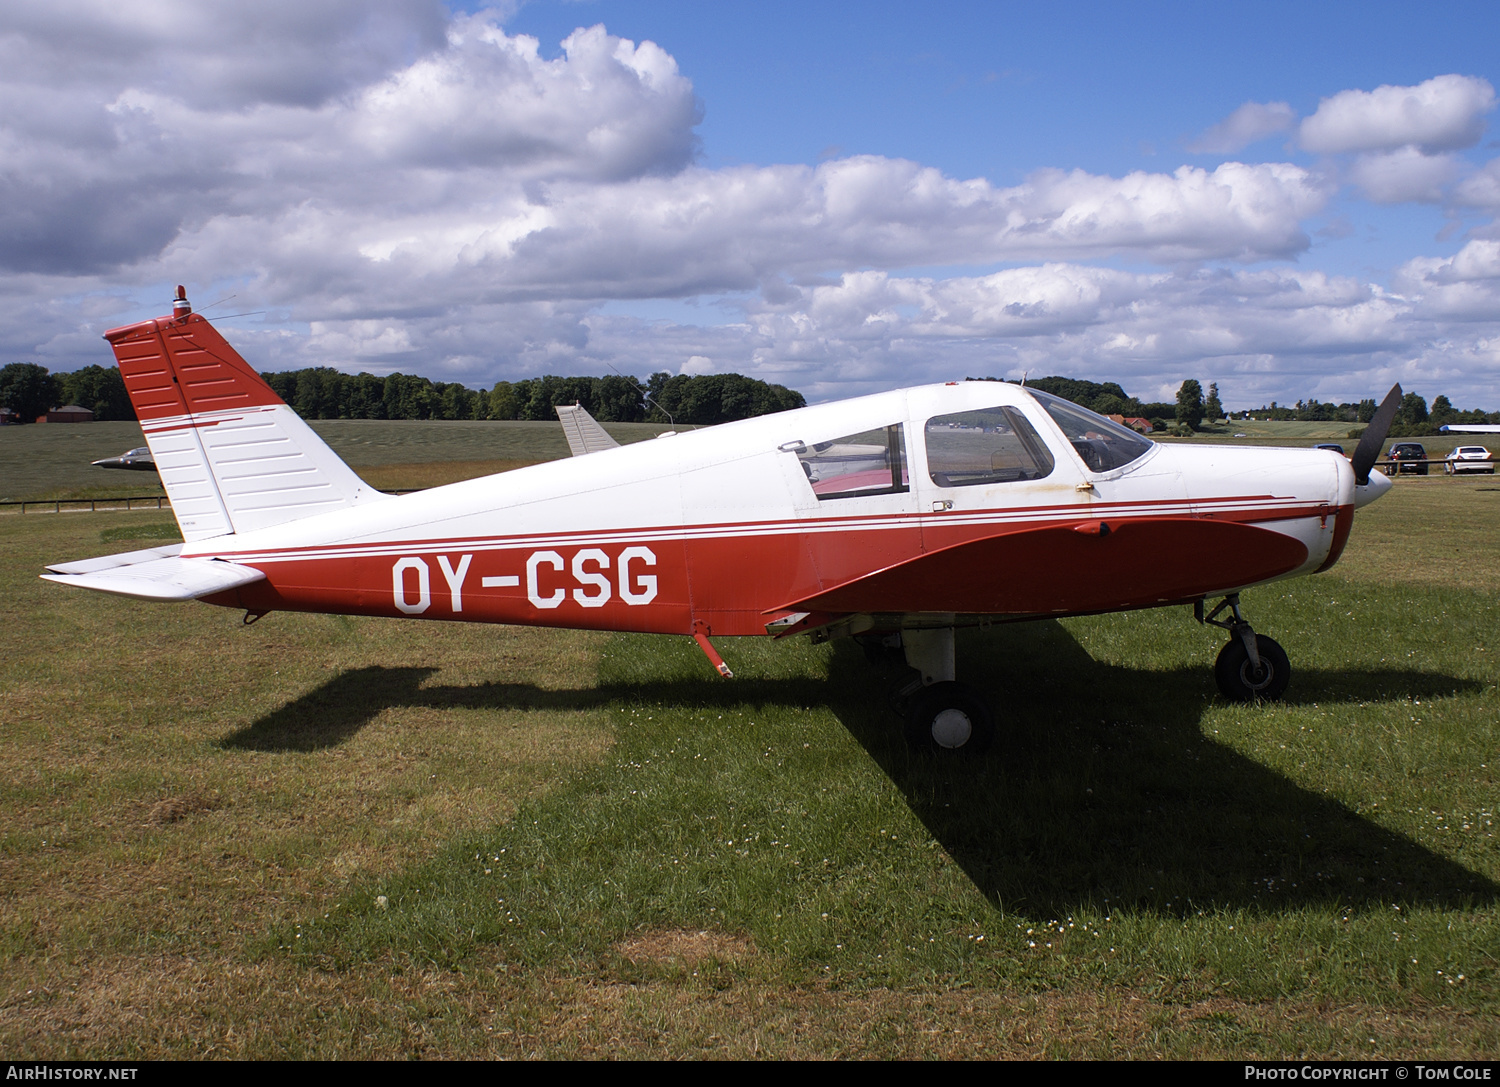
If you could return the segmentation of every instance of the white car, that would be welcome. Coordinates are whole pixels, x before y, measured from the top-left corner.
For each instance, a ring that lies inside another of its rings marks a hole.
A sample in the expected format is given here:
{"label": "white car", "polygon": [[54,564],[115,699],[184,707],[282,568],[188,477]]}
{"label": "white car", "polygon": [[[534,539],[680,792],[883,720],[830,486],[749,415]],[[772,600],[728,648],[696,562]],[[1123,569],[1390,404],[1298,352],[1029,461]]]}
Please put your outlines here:
{"label": "white car", "polygon": [[1444,467],[1446,474],[1453,475],[1462,472],[1472,472],[1493,474],[1495,470],[1492,455],[1485,446],[1458,446],[1445,458]]}

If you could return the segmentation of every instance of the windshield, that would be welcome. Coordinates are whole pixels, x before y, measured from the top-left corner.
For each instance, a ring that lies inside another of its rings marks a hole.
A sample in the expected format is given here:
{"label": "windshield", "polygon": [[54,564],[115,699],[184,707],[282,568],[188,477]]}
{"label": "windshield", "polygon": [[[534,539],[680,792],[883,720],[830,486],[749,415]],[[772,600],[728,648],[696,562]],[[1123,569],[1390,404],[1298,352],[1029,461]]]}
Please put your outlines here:
{"label": "windshield", "polygon": [[1032,389],[1026,389],[1045,409],[1064,434],[1074,449],[1092,472],[1106,472],[1122,467],[1142,457],[1153,448],[1154,443],[1126,427],[1059,397]]}

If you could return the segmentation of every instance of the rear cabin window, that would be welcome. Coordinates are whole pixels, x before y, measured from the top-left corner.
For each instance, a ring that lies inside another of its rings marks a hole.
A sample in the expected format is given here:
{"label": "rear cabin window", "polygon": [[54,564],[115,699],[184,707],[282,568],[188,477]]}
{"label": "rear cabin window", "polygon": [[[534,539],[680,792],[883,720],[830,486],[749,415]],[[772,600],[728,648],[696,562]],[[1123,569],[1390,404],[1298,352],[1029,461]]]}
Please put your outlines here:
{"label": "rear cabin window", "polygon": [[1051,474],[1055,461],[1040,436],[1018,410],[1008,407],[996,407],[933,417],[924,426],[929,475],[934,483],[942,487],[959,487],[1040,479]]}
{"label": "rear cabin window", "polygon": [[1154,448],[1154,443],[1126,427],[1066,400],[1034,389],[1026,389],[1028,393],[1043,406],[1089,469],[1097,474],[1126,466]]}
{"label": "rear cabin window", "polygon": [[901,423],[812,444],[798,452],[797,456],[817,498],[821,500],[908,492],[909,486]]}

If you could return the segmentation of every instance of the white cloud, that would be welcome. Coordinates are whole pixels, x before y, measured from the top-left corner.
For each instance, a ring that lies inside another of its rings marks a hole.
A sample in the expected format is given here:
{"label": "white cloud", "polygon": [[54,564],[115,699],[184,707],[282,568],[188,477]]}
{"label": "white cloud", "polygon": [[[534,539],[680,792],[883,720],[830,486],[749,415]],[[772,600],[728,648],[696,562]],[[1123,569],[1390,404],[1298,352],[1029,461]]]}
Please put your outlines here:
{"label": "white cloud", "polygon": [[[1227,397],[1306,395],[1367,395],[1379,374],[1439,371],[1439,342],[1457,359],[1491,359],[1500,340],[1491,251],[1476,238],[1456,257],[1411,262],[1386,290],[1308,269],[1245,267],[1306,253],[1308,219],[1330,208],[1335,187],[1320,174],[1289,163],[1236,163],[1119,175],[1041,169],[1014,186],[954,177],[917,162],[864,154],[811,165],[704,166],[696,161],[699,100],[674,59],[656,45],[580,29],[549,60],[534,39],[505,33],[496,13],[454,17],[427,0],[344,0],[256,9],[222,2],[46,5],[24,0],[0,10],[0,351],[62,369],[107,359],[98,331],[164,306],[167,283],[188,282],[198,303],[235,292],[230,310],[270,310],[225,329],[257,366],[400,370],[477,384],[535,373],[748,372],[823,397],[971,374],[1067,373],[1122,382],[1140,395],[1190,375],[1219,382]],[[1496,163],[1467,177],[1441,147],[1475,130],[1494,98],[1487,82],[1453,76],[1414,87],[1336,94],[1302,128],[1303,141],[1358,154],[1348,175],[1374,201],[1436,200],[1448,189],[1463,206],[1500,208]],[[703,327],[602,314],[602,300],[719,297],[739,318]],[[1288,128],[1294,119],[1284,103],[1248,103],[1202,139],[1223,150]],[[999,266],[999,272],[923,278],[902,269]],[[1386,100],[1396,91],[1417,96],[1416,120]]]}
{"label": "white cloud", "polygon": [[1221,122],[1211,127],[1186,147],[1189,151],[1199,153],[1233,153],[1277,133],[1287,131],[1296,123],[1296,115],[1288,103],[1282,102],[1259,103],[1247,101]]}
{"label": "white cloud", "polygon": [[[182,232],[222,233],[212,224],[236,219],[243,227],[240,254],[264,255],[264,230],[293,215],[304,229],[333,231],[342,250],[353,226],[367,254],[388,256],[400,245],[402,219],[416,215],[450,235],[455,214],[468,226],[479,213],[493,220],[464,239],[494,244],[494,234],[536,202],[524,189],[541,181],[571,178],[596,182],[681,171],[694,157],[699,109],[690,84],[660,47],[612,38],[600,28],[577,31],[563,43],[564,56],[546,61],[533,38],[505,35],[487,14],[453,19],[440,46],[358,88],[313,104],[247,95],[226,106],[214,95],[182,94],[149,71],[106,69],[95,84],[53,92],[6,71],[0,91],[0,266],[19,271],[88,273],[148,261]],[[15,27],[0,39],[15,53]]]}
{"label": "white cloud", "polygon": [[1500,240],[1476,239],[1468,243],[1454,256],[1448,259],[1425,257],[1410,261],[1400,269],[1394,281],[1399,290],[1412,298],[1419,312],[1429,317],[1468,321],[1500,322]]}
{"label": "white cloud", "polygon": [[1473,207],[1485,208],[1494,211],[1500,211],[1500,159],[1491,159],[1485,166],[1460,182],[1454,189],[1453,198],[1458,204]]}
{"label": "white cloud", "polygon": [[1427,155],[1408,145],[1393,151],[1367,153],[1358,156],[1348,173],[1349,180],[1358,186],[1371,201],[1383,204],[1414,202],[1438,203],[1444,199],[1446,186],[1459,174],[1459,164],[1453,155]]}
{"label": "white cloud", "polygon": [[670,176],[645,176],[613,184],[570,178],[528,186],[491,175],[493,186],[446,201],[407,199],[402,208],[325,199],[238,216],[218,216],[183,234],[159,259],[163,271],[188,266],[205,279],[244,267],[246,253],[255,255],[270,302],[343,315],[413,305],[416,295],[440,306],[511,300],[679,297],[754,288],[771,280],[836,272],[852,267],[892,268],[924,264],[976,264],[1041,257],[1089,258],[1124,253],[1161,262],[1211,258],[1252,259],[1293,254],[1308,245],[1300,221],[1322,207],[1328,196],[1321,182],[1296,166],[1225,164],[1213,171],[1183,167],[1174,174],[1133,174],[1116,179],[1083,173],[1042,172],[1018,187],[999,189],[982,180],[958,181],[911,162],[866,156],[819,165],[688,169]]}
{"label": "white cloud", "polygon": [[377,81],[443,45],[450,16],[440,0],[259,0],[254,5],[232,0],[9,0],[0,10],[0,70],[6,83],[52,86],[68,96],[83,91],[109,100],[109,88],[132,87],[177,98],[199,109],[242,110],[265,104],[313,107]]}
{"label": "white cloud", "polygon": [[1393,150],[1411,144],[1426,153],[1456,150],[1475,145],[1484,131],[1484,115],[1496,107],[1494,87],[1485,79],[1453,74],[1439,76],[1412,87],[1383,85],[1373,91],[1345,90],[1322,100],[1316,113],[1300,125],[1300,144],[1310,151],[1328,153]]}

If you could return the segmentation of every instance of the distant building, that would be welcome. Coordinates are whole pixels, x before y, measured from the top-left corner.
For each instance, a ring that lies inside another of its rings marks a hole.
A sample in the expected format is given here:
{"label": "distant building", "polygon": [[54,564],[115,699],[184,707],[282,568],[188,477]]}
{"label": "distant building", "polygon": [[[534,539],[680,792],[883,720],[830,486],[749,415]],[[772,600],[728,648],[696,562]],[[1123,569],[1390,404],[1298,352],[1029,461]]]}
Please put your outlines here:
{"label": "distant building", "polygon": [[94,421],[94,414],[92,410],[76,405],[70,405],[49,410],[44,416],[37,417],[36,423],[85,423]]}
{"label": "distant building", "polygon": [[1112,414],[1107,417],[1115,422],[1133,429],[1142,434],[1150,434],[1153,429],[1149,420],[1139,417],[1126,417],[1120,414]]}
{"label": "distant building", "polygon": [[16,412],[7,407],[0,407],[0,426],[10,425],[19,423],[19,418]]}

